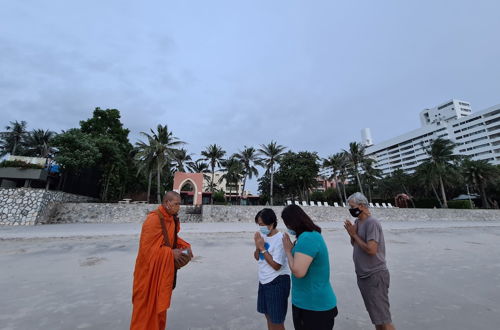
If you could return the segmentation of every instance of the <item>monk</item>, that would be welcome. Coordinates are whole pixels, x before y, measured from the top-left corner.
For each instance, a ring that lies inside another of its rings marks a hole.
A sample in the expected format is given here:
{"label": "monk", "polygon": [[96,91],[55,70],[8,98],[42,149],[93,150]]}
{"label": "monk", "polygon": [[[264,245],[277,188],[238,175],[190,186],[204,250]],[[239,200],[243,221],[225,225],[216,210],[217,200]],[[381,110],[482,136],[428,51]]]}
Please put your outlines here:
{"label": "monk", "polygon": [[[142,227],[139,248],[135,266],[132,299],[133,309],[130,330],[162,330],[166,329],[167,310],[170,306],[172,293],[175,286],[177,269],[188,263],[193,257],[190,244],[176,236],[180,229],[179,221],[177,215],[180,208],[181,198],[178,193],[171,191],[164,196],[162,205],[148,215]],[[162,226],[160,221],[164,222],[168,238],[164,238]]]}

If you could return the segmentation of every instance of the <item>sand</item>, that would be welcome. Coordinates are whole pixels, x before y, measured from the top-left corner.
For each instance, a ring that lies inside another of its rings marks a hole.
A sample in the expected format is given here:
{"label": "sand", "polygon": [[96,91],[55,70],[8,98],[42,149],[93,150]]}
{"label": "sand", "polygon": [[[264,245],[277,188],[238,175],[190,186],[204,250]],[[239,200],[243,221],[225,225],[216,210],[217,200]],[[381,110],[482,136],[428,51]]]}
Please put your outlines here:
{"label": "sand", "polygon": [[[130,319],[132,274],[138,245],[139,224],[69,224],[29,227],[0,227],[0,329],[128,329]],[[390,299],[394,322],[398,329],[497,329],[500,322],[500,259],[498,249],[500,238],[500,222],[383,222],[388,264],[391,274]],[[266,329],[265,317],[256,312],[257,266],[252,257],[254,247],[252,238],[256,225],[249,223],[184,224],[181,236],[192,243],[196,259],[178,273],[178,287],[174,290],[173,305],[168,313],[168,329]],[[357,287],[352,260],[352,248],[340,222],[320,223],[330,252],[331,278],[338,300],[339,315],[334,329],[372,329],[370,322]],[[287,329],[293,329],[290,310],[286,322]]]}

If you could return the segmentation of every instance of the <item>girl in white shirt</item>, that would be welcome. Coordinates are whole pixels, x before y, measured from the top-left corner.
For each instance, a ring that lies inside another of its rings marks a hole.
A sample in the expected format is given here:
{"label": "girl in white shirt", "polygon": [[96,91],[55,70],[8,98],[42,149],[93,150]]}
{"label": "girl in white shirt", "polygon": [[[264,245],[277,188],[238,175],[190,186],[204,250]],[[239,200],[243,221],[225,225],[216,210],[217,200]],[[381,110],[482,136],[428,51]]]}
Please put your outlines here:
{"label": "girl in white shirt", "polygon": [[290,272],[287,257],[283,245],[283,234],[276,229],[277,225],[277,219],[276,215],[272,209],[266,208],[257,213],[255,217],[255,221],[259,226],[259,231],[255,233],[254,238],[256,248],[254,253],[254,257],[258,262],[259,285],[258,292],[257,311],[261,313],[265,314],[269,330],[280,330],[284,329],[284,323],[286,316],[288,305],[288,299],[290,291]]}

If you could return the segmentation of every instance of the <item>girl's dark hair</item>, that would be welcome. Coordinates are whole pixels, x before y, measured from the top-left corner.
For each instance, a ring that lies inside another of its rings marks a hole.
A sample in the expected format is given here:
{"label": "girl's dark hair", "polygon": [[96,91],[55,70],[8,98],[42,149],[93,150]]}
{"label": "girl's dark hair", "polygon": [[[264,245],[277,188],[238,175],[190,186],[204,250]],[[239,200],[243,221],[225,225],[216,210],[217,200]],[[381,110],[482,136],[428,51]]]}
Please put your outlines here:
{"label": "girl's dark hair", "polygon": [[285,207],[282,212],[281,216],[286,226],[296,232],[297,237],[302,233],[307,231],[308,232],[316,231],[321,233],[321,228],[314,223],[308,215],[297,205],[292,204]]}
{"label": "girl's dark hair", "polygon": [[273,224],[273,228],[277,228],[277,217],[275,213],[272,209],[268,208],[264,208],[256,214],[255,218],[255,222],[258,223],[259,216],[262,220],[264,224],[269,225]]}

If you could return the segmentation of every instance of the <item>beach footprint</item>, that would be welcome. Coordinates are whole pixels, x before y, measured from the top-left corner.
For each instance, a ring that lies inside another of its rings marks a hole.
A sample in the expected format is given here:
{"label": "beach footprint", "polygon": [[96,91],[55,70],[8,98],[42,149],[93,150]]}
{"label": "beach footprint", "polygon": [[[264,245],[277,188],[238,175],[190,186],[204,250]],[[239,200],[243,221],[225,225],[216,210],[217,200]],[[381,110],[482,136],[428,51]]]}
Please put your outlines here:
{"label": "beach footprint", "polygon": [[107,260],[106,258],[98,257],[92,256],[94,257],[89,257],[84,260],[85,261],[80,261],[80,266],[83,267],[95,266],[96,265],[102,263],[102,262]]}

